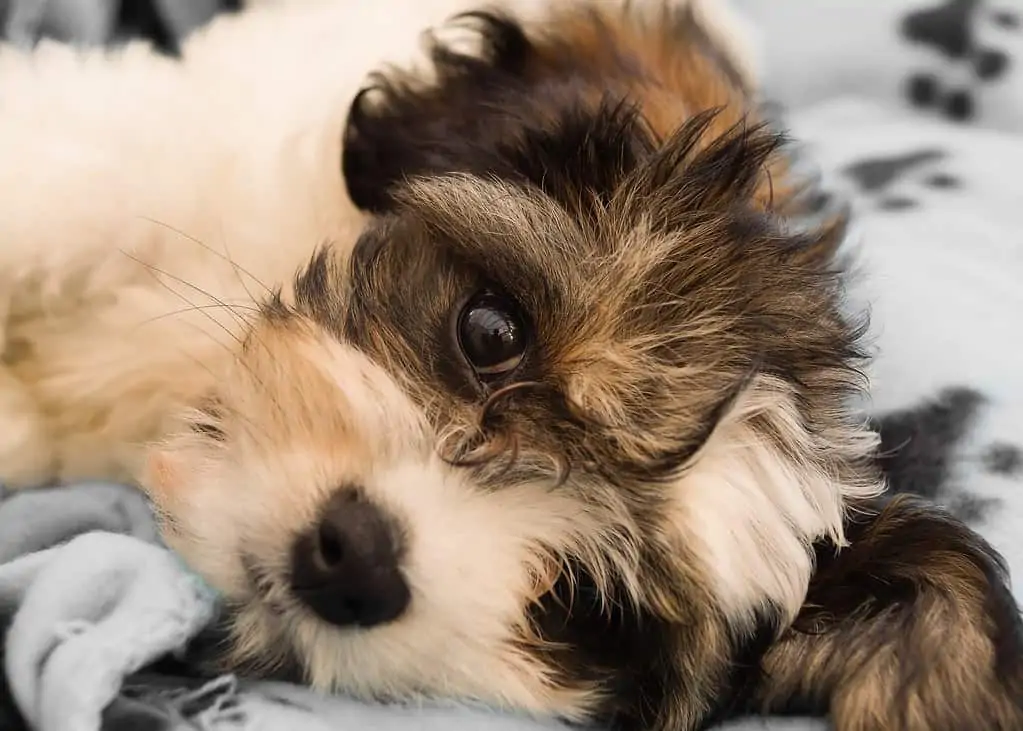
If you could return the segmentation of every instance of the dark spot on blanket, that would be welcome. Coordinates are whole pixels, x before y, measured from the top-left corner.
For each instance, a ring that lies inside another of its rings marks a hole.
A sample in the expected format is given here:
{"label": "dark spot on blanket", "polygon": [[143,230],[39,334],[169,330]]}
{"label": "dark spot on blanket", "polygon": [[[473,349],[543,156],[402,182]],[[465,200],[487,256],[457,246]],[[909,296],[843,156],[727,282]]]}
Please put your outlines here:
{"label": "dark spot on blanket", "polygon": [[981,4],[981,0],[948,0],[943,4],[910,13],[903,18],[901,28],[902,35],[909,41],[932,47],[950,58],[964,58],[973,51],[975,44],[973,29],[973,15]]}
{"label": "dark spot on blanket", "polygon": [[917,107],[929,107],[936,103],[940,94],[940,84],[937,78],[931,74],[917,73],[910,76],[907,87],[907,95],[911,103]]}
{"label": "dark spot on blanket", "polygon": [[939,172],[929,176],[924,179],[924,184],[930,187],[940,189],[953,189],[961,187],[961,180],[956,176],[946,173]]}
{"label": "dark spot on blanket", "polygon": [[917,207],[919,205],[917,201],[908,197],[892,196],[881,200],[878,205],[882,210],[891,211],[893,212],[906,210]]}
{"label": "dark spot on blanket", "polygon": [[[962,122],[974,118],[976,110],[975,87],[1002,79],[1011,68],[1012,61],[1004,51],[984,45],[978,39],[979,24],[987,22],[1003,28],[1016,28],[1019,23],[1018,15],[1008,11],[980,12],[987,7],[983,0],[948,0],[937,5],[910,12],[901,19],[900,33],[907,42],[930,49],[951,74],[945,83],[937,75],[914,73],[910,75],[906,93],[911,105],[922,108],[936,108],[951,120]],[[951,80],[955,70],[963,67],[967,68],[973,76],[965,84]]]}
{"label": "dark spot on blanket", "polygon": [[[922,202],[909,195],[892,191],[909,176],[948,157],[946,151],[930,148],[923,148],[903,153],[863,158],[847,165],[842,171],[843,175],[853,181],[863,195],[874,198],[879,209],[892,212],[903,211],[917,207]],[[961,187],[961,180],[949,172],[935,171],[922,176],[916,182],[934,190],[950,191]]]}
{"label": "dark spot on blanket", "polygon": [[881,439],[877,460],[888,479],[891,492],[913,494],[943,504],[963,520],[981,520],[990,504],[952,481],[956,459],[963,459],[961,445],[976,424],[985,400],[981,393],[967,386],[947,389],[913,407],[887,413],[874,420]]}
{"label": "dark spot on blanket", "polygon": [[975,524],[983,521],[989,510],[1000,504],[997,499],[968,494],[962,494],[947,500],[947,509],[960,520],[969,524]]}
{"label": "dark spot on blanket", "polygon": [[158,50],[168,55],[180,56],[180,49],[178,39],[155,0],[125,0],[119,3],[117,22],[117,30],[126,37],[142,37],[150,40]]}
{"label": "dark spot on blanket", "polygon": [[881,438],[878,461],[888,478],[893,492],[913,494],[930,499],[938,498],[950,476],[954,453],[975,422],[985,398],[980,393],[970,388],[959,387],[948,389],[916,406],[888,413],[879,418],[876,425]]}
{"label": "dark spot on blanket", "polygon": [[883,191],[909,172],[922,166],[943,159],[947,154],[941,150],[928,148],[897,155],[882,156],[862,159],[847,166],[842,171],[844,175],[850,178],[866,193],[875,193]]}
{"label": "dark spot on blanket", "polygon": [[992,22],[999,27],[1006,29],[1014,30],[1019,28],[1021,24],[1020,16],[1016,13],[1008,10],[1000,10],[992,13]]}
{"label": "dark spot on blanket", "polygon": [[952,120],[962,122],[967,121],[973,117],[975,112],[975,108],[972,95],[968,91],[962,90],[957,90],[948,94],[943,101],[942,106],[947,117]]}
{"label": "dark spot on blanket", "polygon": [[1004,443],[996,443],[989,446],[982,456],[982,461],[986,471],[995,475],[1007,477],[1016,477],[1023,476],[1023,448],[1012,444]]}
{"label": "dark spot on blanket", "polygon": [[982,80],[988,81],[997,79],[1003,75],[1009,66],[1009,58],[1004,52],[992,49],[988,49],[978,53],[974,61],[974,67],[978,78]]}

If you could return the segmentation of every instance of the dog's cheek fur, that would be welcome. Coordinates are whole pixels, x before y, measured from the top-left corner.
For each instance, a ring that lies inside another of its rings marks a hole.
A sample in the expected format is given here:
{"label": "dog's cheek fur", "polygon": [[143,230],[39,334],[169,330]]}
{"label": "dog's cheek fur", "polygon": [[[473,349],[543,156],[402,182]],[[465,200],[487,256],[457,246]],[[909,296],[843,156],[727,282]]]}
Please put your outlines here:
{"label": "dog's cheek fur", "polygon": [[[180,429],[151,451],[144,482],[157,507],[169,545],[224,595],[231,613],[230,642],[222,667],[306,681],[318,689],[381,699],[443,695],[478,700],[497,706],[580,720],[590,717],[596,702],[593,686],[562,683],[550,664],[524,648],[520,638],[529,633],[525,610],[553,581],[562,555],[611,556],[614,547],[586,543],[601,540],[613,518],[607,513],[584,512],[573,490],[551,491],[549,482],[516,484],[496,492],[474,485],[470,473],[453,470],[434,455],[435,435],[403,390],[377,365],[282,302],[271,302],[205,408],[184,415]],[[287,581],[291,541],[311,524],[338,484],[357,484],[401,524],[408,550],[402,566],[414,595],[409,612],[396,622],[368,631],[337,630],[312,617],[291,594]]]}
{"label": "dog's cheek fur", "polygon": [[[787,388],[766,378],[747,394],[721,424],[679,480],[652,490],[650,486],[633,486],[631,511],[640,517],[636,530],[643,537],[635,573],[605,595],[592,587],[608,577],[597,577],[588,590],[571,584],[543,600],[534,613],[537,641],[530,644],[566,684],[591,683],[602,690],[595,717],[618,728],[676,729],[701,727],[708,720],[728,717],[741,697],[755,687],[755,671],[765,647],[799,613],[814,567],[809,545],[823,538],[844,542],[843,498],[824,467],[788,457],[782,446],[771,446],[755,425],[767,419],[789,439],[788,447],[811,455],[816,449],[800,426]],[[848,500],[876,491],[876,484],[845,485]],[[860,455],[863,436],[851,430],[849,444],[835,446]]]}

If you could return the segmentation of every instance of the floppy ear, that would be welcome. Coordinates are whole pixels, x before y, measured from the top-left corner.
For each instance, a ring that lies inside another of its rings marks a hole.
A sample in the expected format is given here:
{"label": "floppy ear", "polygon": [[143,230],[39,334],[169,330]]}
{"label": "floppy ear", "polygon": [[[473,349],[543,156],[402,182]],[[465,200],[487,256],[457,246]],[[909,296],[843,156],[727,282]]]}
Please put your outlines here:
{"label": "floppy ear", "polygon": [[502,159],[501,148],[515,140],[518,131],[531,123],[529,106],[520,108],[515,102],[530,86],[524,75],[525,62],[534,52],[522,26],[508,17],[481,13],[459,16],[450,22],[476,33],[479,43],[474,53],[453,50],[428,34],[429,75],[394,67],[371,76],[368,86],[354,99],[349,112],[342,145],[342,169],[352,201],[361,208],[378,213],[392,208],[391,189],[411,177],[457,172],[503,176],[508,166]]}
{"label": "floppy ear", "polygon": [[836,553],[833,548],[822,549],[805,605],[795,623],[765,655],[757,698],[763,711],[828,711],[837,731],[982,729],[1000,731],[1023,729],[1023,626],[1002,558],[977,534],[937,506],[903,495],[856,507],[846,527],[851,545]]}
{"label": "floppy ear", "polygon": [[473,33],[478,42],[471,54],[431,39],[428,49],[430,74],[391,69],[377,75],[352,104],[344,134],[342,168],[351,198],[361,208],[377,212],[391,207],[390,189],[410,177],[458,172],[487,176],[524,178],[542,187],[546,175],[557,170],[533,169],[520,157],[522,149],[550,144],[536,135],[557,126],[565,116],[580,116],[606,106],[635,110],[654,137],[664,139],[696,112],[719,109],[710,130],[719,135],[737,123],[751,110],[747,80],[733,61],[736,52],[720,44],[704,27],[706,20],[692,10],[693,3],[612,4],[588,3],[553,4],[542,23],[527,26],[506,14],[474,11],[454,18],[451,24]]}

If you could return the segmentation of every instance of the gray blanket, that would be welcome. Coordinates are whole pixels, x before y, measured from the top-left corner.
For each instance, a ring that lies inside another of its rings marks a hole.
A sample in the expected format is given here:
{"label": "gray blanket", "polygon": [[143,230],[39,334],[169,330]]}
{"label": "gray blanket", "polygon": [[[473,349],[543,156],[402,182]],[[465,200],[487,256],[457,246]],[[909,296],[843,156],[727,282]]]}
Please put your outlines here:
{"label": "gray blanket", "polygon": [[[950,506],[1003,551],[1015,576],[1023,575],[1023,288],[1023,70],[1023,8],[1019,0],[885,0],[734,0],[760,32],[769,93],[821,172],[822,195],[852,203],[857,225],[849,243],[867,276],[854,284],[853,298],[872,307],[878,358],[871,371],[873,408],[883,427],[885,462],[899,489],[917,492]],[[105,484],[12,495],[0,502],[0,595],[7,631],[3,649],[6,684],[0,693],[0,729],[25,724],[40,731],[290,729],[541,729],[537,722],[460,706],[382,707],[318,696],[298,687],[203,676],[193,661],[216,636],[216,597],[159,545],[145,502],[131,489]],[[739,721],[741,728],[821,728],[819,721]],[[64,34],[76,38],[69,14],[45,22],[65,22]],[[42,21],[30,32],[49,32]]]}
{"label": "gray blanket", "polygon": [[157,542],[153,521],[143,497],[133,489],[114,485],[88,484],[72,487],[10,494],[0,505],[0,607],[7,618],[3,657],[7,688],[0,696],[0,729],[28,728],[43,731],[214,729],[389,729],[450,729],[462,723],[476,729],[482,717],[493,731],[522,729],[523,720],[465,708],[381,707],[321,697],[303,689],[275,683],[245,683],[231,676],[212,677],[200,675],[191,659],[217,638],[203,633],[216,627],[216,596]]}

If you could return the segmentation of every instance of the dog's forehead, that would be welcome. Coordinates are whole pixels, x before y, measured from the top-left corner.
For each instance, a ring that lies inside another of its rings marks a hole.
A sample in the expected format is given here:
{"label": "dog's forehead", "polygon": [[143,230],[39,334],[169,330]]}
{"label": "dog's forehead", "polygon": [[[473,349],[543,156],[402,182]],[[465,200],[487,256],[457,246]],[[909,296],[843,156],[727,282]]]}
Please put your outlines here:
{"label": "dog's forehead", "polygon": [[[396,190],[396,211],[385,215],[356,245],[348,272],[358,298],[377,297],[392,319],[415,321],[429,312],[435,320],[478,286],[497,286],[517,300],[532,318],[551,367],[581,368],[598,361],[636,360],[639,351],[648,356],[688,325],[691,340],[713,340],[729,317],[738,317],[780,248],[772,219],[750,199],[765,160],[778,141],[768,130],[737,128],[721,138],[706,140],[711,116],[694,118],[658,146],[627,108],[608,107],[565,117],[554,127],[534,131],[538,138],[517,152],[505,151],[516,162],[513,170],[485,175],[463,172],[416,176]],[[631,341],[626,349],[615,349],[624,340]]]}
{"label": "dog's forehead", "polygon": [[[702,303],[720,305],[700,296],[701,290],[742,289],[754,279],[756,257],[773,254],[774,245],[763,246],[775,224],[744,197],[745,180],[705,179],[706,171],[696,164],[689,170],[672,159],[673,147],[666,147],[646,160],[635,160],[627,170],[599,171],[592,164],[574,173],[565,169],[538,184],[515,178],[487,178],[465,173],[418,178],[399,191],[406,226],[391,227],[388,244],[367,243],[366,252],[382,247],[430,249],[435,256],[420,257],[421,252],[403,251],[392,263],[399,268],[417,257],[425,266],[444,270],[453,262],[472,269],[481,280],[497,284],[520,301],[548,332],[567,327],[566,340],[589,338],[598,330],[628,330],[638,327],[664,329],[672,324],[671,315],[692,315]],[[753,177],[758,169],[758,152],[748,159],[725,161],[743,170],[739,176]],[[714,201],[715,190],[735,182],[733,189],[722,194],[727,200]],[[688,308],[665,308],[685,296],[690,302]],[[699,125],[694,125],[682,147],[700,135]],[[736,148],[740,157],[749,145],[737,136]],[[666,157],[678,170],[664,171]],[[710,160],[706,166],[717,168],[722,161]]]}

